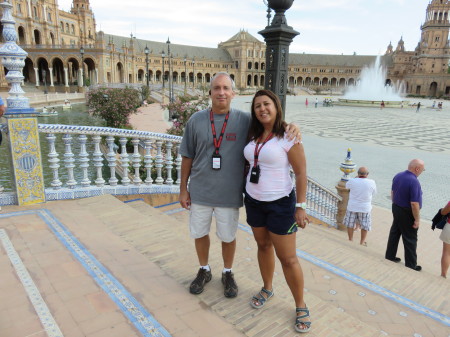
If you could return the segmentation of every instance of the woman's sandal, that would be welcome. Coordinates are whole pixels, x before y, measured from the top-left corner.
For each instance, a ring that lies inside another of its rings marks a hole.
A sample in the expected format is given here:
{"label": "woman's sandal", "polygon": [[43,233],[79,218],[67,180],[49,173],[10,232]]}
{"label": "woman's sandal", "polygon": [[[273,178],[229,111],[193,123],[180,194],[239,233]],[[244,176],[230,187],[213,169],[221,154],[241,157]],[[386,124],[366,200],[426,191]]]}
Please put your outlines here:
{"label": "woman's sandal", "polygon": [[[301,308],[297,307],[296,310],[296,314],[303,312],[306,314],[298,315],[296,316],[295,325],[295,330],[300,333],[305,333],[310,331],[311,327],[311,322],[309,321],[303,321],[302,319],[311,317],[310,316],[309,310],[305,305],[305,308]],[[302,325],[306,326],[306,328],[304,328],[298,327]]]}
{"label": "woman's sandal", "polygon": [[[272,291],[268,290],[263,287],[259,293],[257,295],[253,296],[251,302],[250,300],[250,304],[253,308],[258,309],[262,308],[269,299],[274,295],[273,290]],[[268,297],[264,297],[264,293],[266,296]]]}

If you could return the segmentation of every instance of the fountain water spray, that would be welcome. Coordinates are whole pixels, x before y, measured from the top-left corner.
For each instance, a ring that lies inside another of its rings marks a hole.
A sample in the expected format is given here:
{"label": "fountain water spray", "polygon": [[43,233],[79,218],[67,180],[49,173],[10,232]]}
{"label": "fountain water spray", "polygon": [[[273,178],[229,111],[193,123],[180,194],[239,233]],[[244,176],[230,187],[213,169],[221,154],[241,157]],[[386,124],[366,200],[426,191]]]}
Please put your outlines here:
{"label": "fountain water spray", "polygon": [[404,83],[398,83],[395,85],[386,85],[386,68],[382,66],[380,56],[377,56],[375,63],[368,67],[364,67],[359,78],[357,85],[353,87],[349,87],[343,98],[339,100],[339,104],[344,105],[373,106],[379,107],[383,100],[386,106],[393,106],[398,107],[405,103],[401,95],[404,91]]}

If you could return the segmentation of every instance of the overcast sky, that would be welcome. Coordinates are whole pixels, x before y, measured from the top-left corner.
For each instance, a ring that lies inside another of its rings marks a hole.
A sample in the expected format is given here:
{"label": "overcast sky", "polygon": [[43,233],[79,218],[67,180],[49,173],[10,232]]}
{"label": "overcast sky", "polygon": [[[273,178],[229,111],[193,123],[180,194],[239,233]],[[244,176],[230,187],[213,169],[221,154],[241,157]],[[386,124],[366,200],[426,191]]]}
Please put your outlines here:
{"label": "overcast sky", "polygon": [[[430,0],[295,0],[293,5],[286,13],[287,23],[301,34],[294,39],[289,51],[296,53],[342,54],[374,55],[384,53],[390,40],[395,48],[402,35],[407,50],[414,50],[420,38],[420,25],[424,22],[426,8]],[[97,26],[97,31],[102,30],[106,33],[124,36],[134,35],[141,39],[165,42],[169,36],[172,43],[216,48],[219,43],[229,39],[242,28],[263,42],[263,37],[257,33],[267,25],[266,8],[262,0],[89,0],[95,15]],[[58,0],[60,8],[69,12],[72,0]]]}

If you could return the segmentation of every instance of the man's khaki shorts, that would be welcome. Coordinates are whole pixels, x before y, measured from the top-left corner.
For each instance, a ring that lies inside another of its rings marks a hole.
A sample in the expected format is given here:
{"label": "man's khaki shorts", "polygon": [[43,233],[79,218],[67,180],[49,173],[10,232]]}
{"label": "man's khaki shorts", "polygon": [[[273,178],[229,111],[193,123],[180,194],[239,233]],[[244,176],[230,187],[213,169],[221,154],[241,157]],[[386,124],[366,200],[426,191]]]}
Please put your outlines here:
{"label": "man's khaki shorts", "polygon": [[213,213],[216,220],[216,235],[221,241],[229,243],[235,240],[239,217],[239,208],[214,207],[195,204],[191,204],[190,211],[190,221],[189,225],[190,229],[190,236],[195,239],[203,237],[209,234],[211,227]]}

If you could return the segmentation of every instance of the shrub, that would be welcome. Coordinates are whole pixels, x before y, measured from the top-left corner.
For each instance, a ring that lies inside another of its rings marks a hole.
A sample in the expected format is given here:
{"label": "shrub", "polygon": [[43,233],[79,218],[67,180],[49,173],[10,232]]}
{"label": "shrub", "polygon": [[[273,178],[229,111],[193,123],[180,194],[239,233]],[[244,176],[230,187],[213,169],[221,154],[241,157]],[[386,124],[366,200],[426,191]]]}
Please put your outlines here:
{"label": "shrub", "polygon": [[92,90],[87,93],[87,103],[89,112],[104,119],[108,127],[117,128],[130,128],[129,117],[132,113],[136,113],[141,101],[139,92],[135,89],[129,88],[122,89],[118,88],[101,88]]}
{"label": "shrub", "polygon": [[177,116],[173,123],[172,127],[167,130],[167,133],[174,135],[183,136],[185,126],[191,115],[198,111],[208,108],[209,98],[201,98],[197,100],[193,101],[187,101],[185,97],[178,97],[174,102],[167,104],[161,106],[165,109],[167,109],[171,112],[172,116]]}

